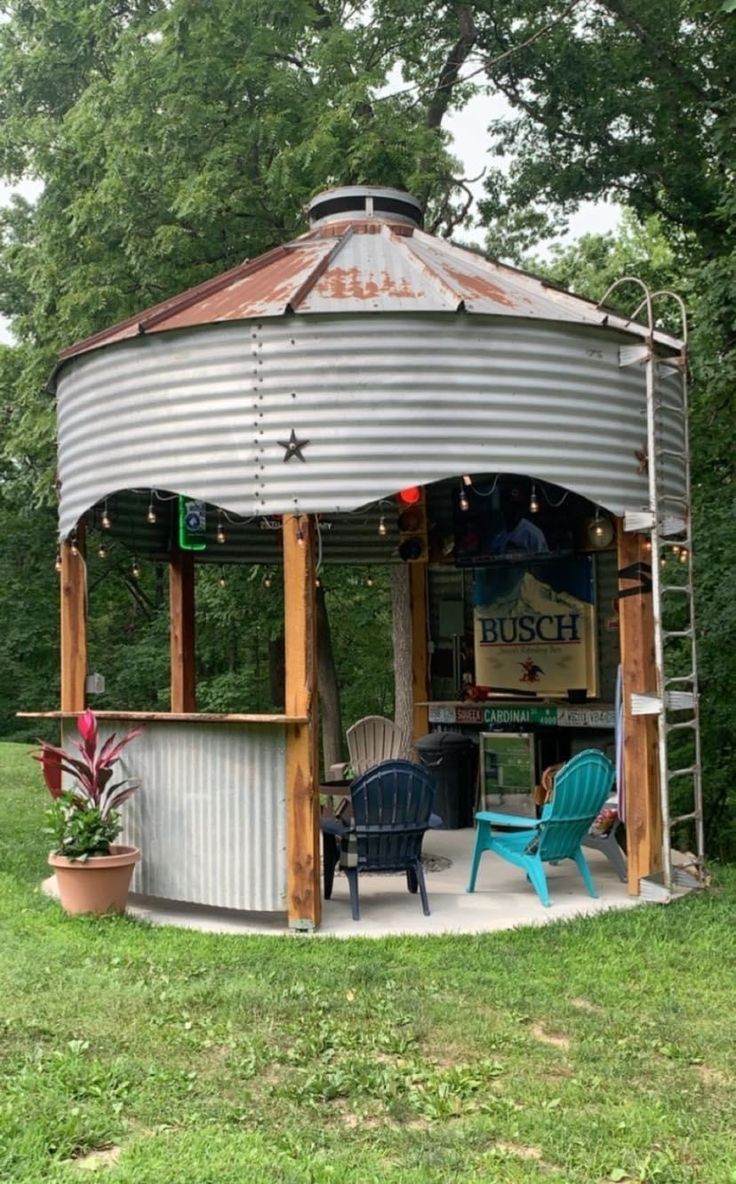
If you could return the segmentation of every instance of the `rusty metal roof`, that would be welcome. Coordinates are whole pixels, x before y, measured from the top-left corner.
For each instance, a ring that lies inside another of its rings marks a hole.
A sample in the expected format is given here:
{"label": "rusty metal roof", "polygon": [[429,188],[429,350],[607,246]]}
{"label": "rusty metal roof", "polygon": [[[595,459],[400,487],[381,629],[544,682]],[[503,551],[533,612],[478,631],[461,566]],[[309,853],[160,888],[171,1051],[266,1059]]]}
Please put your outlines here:
{"label": "rusty metal roof", "polygon": [[[369,212],[346,211],[319,218],[306,234],[63,350],[59,361],[135,336],[217,323],[293,315],[387,312],[469,313],[597,326],[605,325],[641,336],[646,328],[535,277],[425,233],[404,217],[370,207]],[[658,333],[658,341],[677,347],[677,341]],[[323,209],[326,195],[320,195]]]}

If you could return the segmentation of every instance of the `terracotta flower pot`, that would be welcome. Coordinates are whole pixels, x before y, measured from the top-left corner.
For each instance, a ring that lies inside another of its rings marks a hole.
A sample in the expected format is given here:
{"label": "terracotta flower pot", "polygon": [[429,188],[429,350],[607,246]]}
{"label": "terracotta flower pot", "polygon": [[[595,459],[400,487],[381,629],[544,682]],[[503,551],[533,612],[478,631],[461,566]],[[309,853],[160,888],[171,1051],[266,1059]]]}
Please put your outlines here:
{"label": "terracotta flower pot", "polygon": [[112,846],[110,855],[93,856],[83,862],[71,860],[63,856],[51,853],[48,858],[49,865],[54,869],[62,906],[68,914],[88,913],[97,914],[125,912],[130,882],[134,867],[140,858],[139,848],[123,846]]}

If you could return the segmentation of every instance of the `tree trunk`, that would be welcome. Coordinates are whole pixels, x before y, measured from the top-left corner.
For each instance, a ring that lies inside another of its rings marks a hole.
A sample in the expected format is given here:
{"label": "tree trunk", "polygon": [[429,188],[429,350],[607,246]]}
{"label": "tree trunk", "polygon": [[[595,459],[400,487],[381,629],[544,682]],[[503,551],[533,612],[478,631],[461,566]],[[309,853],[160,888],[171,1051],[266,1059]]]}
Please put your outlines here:
{"label": "tree trunk", "polygon": [[412,647],[412,624],[411,619],[409,573],[407,565],[391,565],[390,572],[392,611],[392,635],[394,658],[394,667],[395,705],[394,716],[395,722],[409,742],[413,735]]}
{"label": "tree trunk", "polygon": [[342,743],[343,736],[340,697],[329,620],[325,598],[324,589],[320,584],[316,590],[317,628],[317,670],[323,757],[325,775],[329,776],[330,766],[343,762]]}

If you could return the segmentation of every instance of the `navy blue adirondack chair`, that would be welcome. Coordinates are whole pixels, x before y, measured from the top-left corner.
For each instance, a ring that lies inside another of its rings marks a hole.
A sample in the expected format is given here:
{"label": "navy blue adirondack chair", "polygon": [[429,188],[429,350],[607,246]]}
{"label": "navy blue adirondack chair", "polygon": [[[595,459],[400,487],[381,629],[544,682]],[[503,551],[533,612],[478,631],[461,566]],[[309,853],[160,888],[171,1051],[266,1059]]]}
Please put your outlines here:
{"label": "navy blue adirondack chair", "polygon": [[409,891],[415,893],[419,889],[424,915],[430,914],[421,855],[423,837],[429,827],[435,782],[427,769],[406,760],[390,760],[382,762],[357,778],[351,785],[352,821],[339,835],[340,851],[339,862],[348,879],[353,920],[360,920],[358,879],[361,872],[406,873]]}
{"label": "navy blue adirondack chair", "polygon": [[571,758],[555,776],[552,800],[545,806],[539,819],[486,811],[476,813],[476,836],[468,892],[474,892],[481,855],[486,851],[493,851],[525,872],[544,906],[549,907],[551,903],[543,863],[556,863],[568,858],[575,861],[590,895],[597,898],[597,891],[581,846],[590,826],[601,810],[613,786],[616,771],[610,761],[600,750],[588,749]]}

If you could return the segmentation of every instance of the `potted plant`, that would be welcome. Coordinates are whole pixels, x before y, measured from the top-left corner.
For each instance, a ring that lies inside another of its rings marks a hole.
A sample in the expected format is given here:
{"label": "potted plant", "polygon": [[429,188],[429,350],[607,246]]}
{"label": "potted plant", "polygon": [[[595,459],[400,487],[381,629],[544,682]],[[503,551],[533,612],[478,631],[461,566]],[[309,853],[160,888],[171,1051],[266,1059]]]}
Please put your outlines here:
{"label": "potted plant", "polygon": [[[41,763],[45,782],[54,802],[48,813],[52,824],[47,828],[55,841],[48,862],[54,868],[62,906],[70,914],[124,912],[133,869],[141,854],[136,847],[115,845],[122,826],[118,809],[139,787],[139,783],[128,779],[113,781],[113,771],[124,747],[141,732],[136,728],[118,740],[114,734],[100,745],[97,720],[92,710],[86,710],[76,721],[80,738],[71,741],[77,753],[41,741],[41,752],[33,755]],[[72,776],[73,782],[67,789],[62,786],[62,774]]]}

